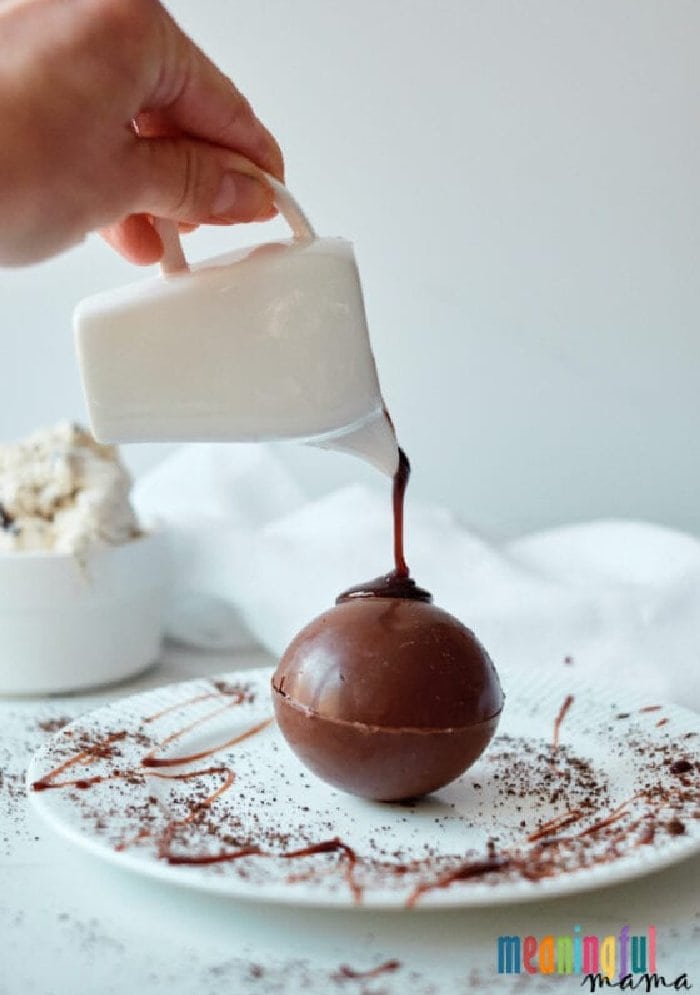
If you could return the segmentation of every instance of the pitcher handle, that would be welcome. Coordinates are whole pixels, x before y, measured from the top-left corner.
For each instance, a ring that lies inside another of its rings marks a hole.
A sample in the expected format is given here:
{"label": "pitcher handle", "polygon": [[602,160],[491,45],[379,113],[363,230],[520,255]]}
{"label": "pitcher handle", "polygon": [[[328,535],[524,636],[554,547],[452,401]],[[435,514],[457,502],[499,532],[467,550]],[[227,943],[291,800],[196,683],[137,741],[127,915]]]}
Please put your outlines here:
{"label": "pitcher handle", "polygon": [[[268,186],[272,191],[275,205],[288,224],[296,241],[309,241],[317,238],[316,233],[302,209],[285,185],[243,156],[234,153],[235,162],[234,167],[235,171],[252,177]],[[164,275],[169,275],[186,272],[189,268],[181,243],[177,222],[168,219],[154,218],[154,226],[163,243],[164,253],[160,263],[161,270]]]}

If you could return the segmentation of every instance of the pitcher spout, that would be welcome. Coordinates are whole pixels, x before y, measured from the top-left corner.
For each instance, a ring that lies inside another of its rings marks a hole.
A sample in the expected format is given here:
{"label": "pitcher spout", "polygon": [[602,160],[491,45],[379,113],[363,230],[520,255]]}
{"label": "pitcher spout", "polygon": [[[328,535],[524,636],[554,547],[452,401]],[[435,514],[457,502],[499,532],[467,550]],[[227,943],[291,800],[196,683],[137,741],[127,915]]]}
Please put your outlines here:
{"label": "pitcher spout", "polygon": [[348,453],[364,460],[389,477],[393,477],[397,470],[399,462],[399,447],[394,429],[383,407],[360,422],[319,438],[309,440],[307,443],[318,448],[329,449]]}

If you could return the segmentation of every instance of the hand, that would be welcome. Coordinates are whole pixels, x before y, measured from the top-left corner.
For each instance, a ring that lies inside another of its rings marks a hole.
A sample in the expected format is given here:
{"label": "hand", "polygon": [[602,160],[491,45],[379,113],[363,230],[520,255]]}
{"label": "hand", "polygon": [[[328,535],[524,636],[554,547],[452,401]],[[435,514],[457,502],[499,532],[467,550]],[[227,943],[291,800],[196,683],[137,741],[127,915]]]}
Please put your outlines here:
{"label": "hand", "polygon": [[177,220],[185,231],[198,224],[261,220],[275,215],[271,192],[264,184],[235,170],[238,152],[282,180],[284,163],[279,147],[238,90],[191,41],[156,0],[5,0],[0,7],[0,263],[16,265],[39,261],[83,239],[88,232],[101,229],[109,242],[131,262],[154,263],[162,256],[162,244],[150,221],[153,215]]}

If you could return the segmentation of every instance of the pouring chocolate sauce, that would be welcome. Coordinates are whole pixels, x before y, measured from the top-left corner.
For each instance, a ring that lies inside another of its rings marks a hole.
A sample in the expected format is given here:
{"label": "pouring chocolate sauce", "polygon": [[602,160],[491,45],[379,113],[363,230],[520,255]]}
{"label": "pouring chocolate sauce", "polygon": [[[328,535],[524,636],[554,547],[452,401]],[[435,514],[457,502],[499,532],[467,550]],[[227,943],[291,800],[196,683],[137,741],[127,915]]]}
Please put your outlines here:
{"label": "pouring chocolate sauce", "polygon": [[394,571],[350,588],[340,594],[336,600],[336,605],[357,598],[378,597],[397,598],[420,601],[428,603],[432,602],[432,595],[427,591],[417,586],[411,575],[405,559],[404,548],[404,511],[405,495],[411,472],[410,463],[403,449],[399,447],[399,464],[393,479],[393,518],[394,540]]}
{"label": "pouring chocolate sauce", "polygon": [[481,755],[495,732],[505,699],[492,661],[473,633],[456,618],[432,604],[432,596],[411,578],[404,554],[404,503],[411,465],[402,449],[393,483],[394,571],[350,588],[338,595],[335,606],[315,619],[298,634],[283,655],[272,679],[272,694],[278,724],[290,747],[317,775],[334,786],[364,797],[384,801],[401,800],[435,791],[460,775]]}

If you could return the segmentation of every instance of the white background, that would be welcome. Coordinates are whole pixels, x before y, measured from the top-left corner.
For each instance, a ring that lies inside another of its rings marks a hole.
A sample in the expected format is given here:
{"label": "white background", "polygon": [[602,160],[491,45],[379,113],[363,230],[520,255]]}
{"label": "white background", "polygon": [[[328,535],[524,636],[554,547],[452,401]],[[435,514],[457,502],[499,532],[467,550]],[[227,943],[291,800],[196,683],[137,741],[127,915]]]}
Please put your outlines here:
{"label": "white background", "polygon": [[[414,466],[414,495],[445,503],[489,535],[512,534],[563,521],[620,515],[645,518],[700,531],[697,425],[700,421],[700,285],[697,274],[700,227],[700,5],[690,0],[411,0],[259,0],[247,4],[212,0],[171,0],[169,7],[199,42],[237,81],[286,149],[289,182],[320,232],[355,240],[385,397]],[[38,268],[0,272],[0,438],[10,438],[63,416],[84,417],[72,349],[69,314],[80,296],[139,275],[93,238],[86,244]],[[353,459],[291,447],[284,454],[311,488],[319,492],[341,480],[376,478]],[[284,232],[277,220],[265,229],[198,233],[188,243],[193,258]],[[159,451],[133,447],[127,455],[133,467],[144,469]]]}

